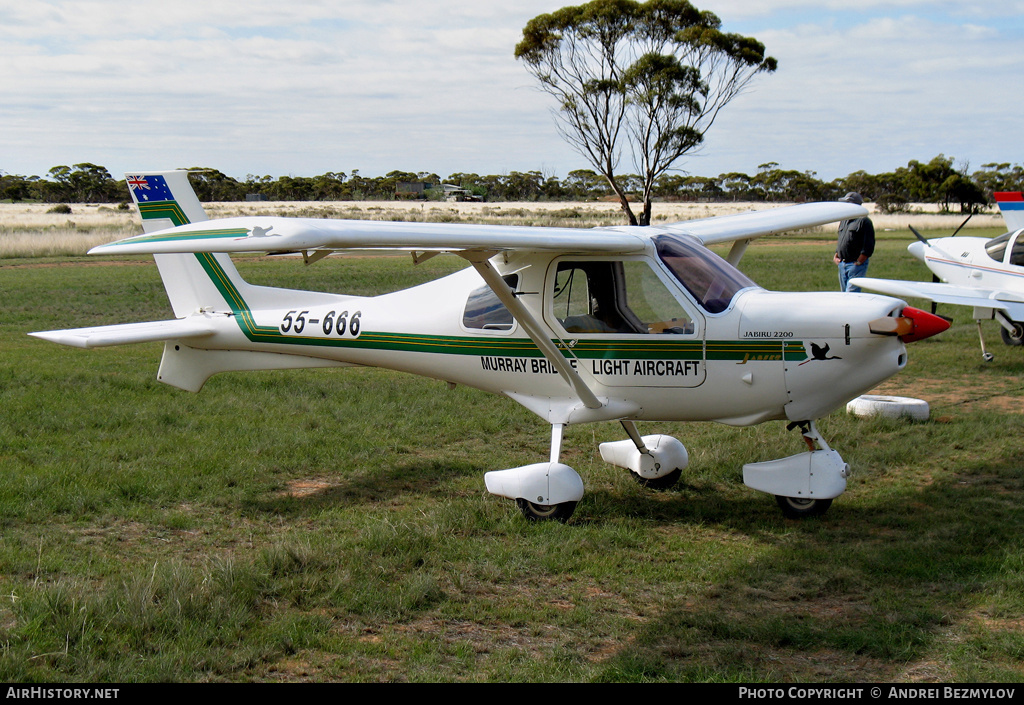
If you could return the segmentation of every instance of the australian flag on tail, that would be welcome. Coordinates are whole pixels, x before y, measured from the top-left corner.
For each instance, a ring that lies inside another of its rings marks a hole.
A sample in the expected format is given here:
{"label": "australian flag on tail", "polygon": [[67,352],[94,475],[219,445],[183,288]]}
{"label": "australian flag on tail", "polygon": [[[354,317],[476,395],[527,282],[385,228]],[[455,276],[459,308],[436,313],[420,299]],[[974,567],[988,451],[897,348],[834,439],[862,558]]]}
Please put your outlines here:
{"label": "australian flag on tail", "polygon": [[130,190],[139,203],[151,202],[172,201],[173,197],[164,177],[157,175],[126,175],[126,181]]}

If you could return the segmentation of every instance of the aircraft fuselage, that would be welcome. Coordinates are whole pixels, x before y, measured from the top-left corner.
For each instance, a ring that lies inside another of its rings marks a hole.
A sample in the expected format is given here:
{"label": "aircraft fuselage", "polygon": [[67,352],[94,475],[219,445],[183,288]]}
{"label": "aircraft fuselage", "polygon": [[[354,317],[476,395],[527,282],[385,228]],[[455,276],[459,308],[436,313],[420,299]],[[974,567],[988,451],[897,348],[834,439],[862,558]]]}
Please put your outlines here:
{"label": "aircraft fuselage", "polygon": [[[501,276],[514,277],[516,297],[555,333],[554,344],[602,402],[602,409],[585,409],[564,378],[519,325],[507,315],[475,316],[474,301],[489,291],[473,268],[410,289],[369,298],[236,286],[233,273],[211,277],[219,286],[221,302],[213,302],[200,313],[215,325],[214,335],[167,347],[160,379],[186,388],[175,379],[174,356],[204,357],[202,351],[239,351],[315,358],[329,364],[376,366],[423,375],[512,397],[550,423],[619,419],[678,421],[712,420],[743,426],[774,419],[800,420],[818,418],[897,372],[906,364],[906,350],[900,338],[870,333],[869,322],[899,314],[905,304],[893,298],[867,294],[770,292],[755,286],[743,287],[726,305],[715,303],[710,311],[680,284],[653,251],[643,256],[621,257],[527,254],[493,260]],[[592,315],[600,276],[606,269],[637,289],[617,292],[622,310],[645,309],[629,332],[580,328],[579,321]],[[576,301],[561,302],[572,286],[586,288],[581,272],[590,274],[589,287]],[[567,285],[568,271],[581,279]],[[672,317],[652,323],[664,310]]]}

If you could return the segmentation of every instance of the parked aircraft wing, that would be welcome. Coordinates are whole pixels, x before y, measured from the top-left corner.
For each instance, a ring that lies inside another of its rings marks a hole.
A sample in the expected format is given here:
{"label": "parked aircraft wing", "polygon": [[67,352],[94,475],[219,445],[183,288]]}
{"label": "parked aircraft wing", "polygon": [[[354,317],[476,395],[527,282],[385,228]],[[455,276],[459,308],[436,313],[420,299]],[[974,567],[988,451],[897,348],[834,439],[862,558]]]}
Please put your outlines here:
{"label": "parked aircraft wing", "polygon": [[1005,311],[1011,320],[1024,320],[1024,299],[1020,294],[996,290],[965,287],[950,284],[870,278],[853,278],[850,283],[864,289],[902,298],[919,298],[940,303],[992,309]]}
{"label": "parked aircraft wing", "polygon": [[570,253],[639,253],[644,251],[644,238],[630,232],[614,229],[587,230],[583,229],[496,225],[425,223],[243,216],[203,222],[158,231],[95,247],[89,254],[138,254],[206,252],[289,252],[323,250],[380,249],[447,252],[524,250],[529,251],[556,251]]}
{"label": "parked aircraft wing", "polygon": [[662,225],[651,228],[618,227],[587,229],[468,224],[423,223],[246,216],[199,222],[154,232],[99,246],[90,250],[91,254],[141,254],[207,252],[272,252],[327,251],[353,249],[391,249],[445,252],[514,250],[628,254],[643,252],[646,235],[661,231],[692,234],[706,245],[744,240],[866,215],[867,211],[860,206],[835,202],[796,205],[763,211]]}

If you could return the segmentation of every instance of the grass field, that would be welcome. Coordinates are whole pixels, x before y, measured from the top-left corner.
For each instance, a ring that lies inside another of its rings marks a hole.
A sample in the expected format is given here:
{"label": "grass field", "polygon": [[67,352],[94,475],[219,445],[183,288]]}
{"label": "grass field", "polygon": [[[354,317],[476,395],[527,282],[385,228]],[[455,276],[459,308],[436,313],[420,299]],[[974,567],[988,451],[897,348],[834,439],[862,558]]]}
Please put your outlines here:
{"label": "grass field", "polygon": [[[803,443],[779,421],[742,430],[713,424],[644,424],[641,431],[672,433],[690,449],[691,463],[679,486],[651,493],[599,459],[597,443],[623,437],[616,423],[569,427],[563,460],[582,474],[588,491],[569,524],[527,523],[509,501],[486,494],[482,474],[547,458],[549,433],[545,424],[511,402],[461,387],[380,370],[302,371],[221,374],[196,395],[158,384],[159,344],[83,351],[28,338],[28,331],[158,319],[171,314],[155,267],[146,258],[0,258],[0,682],[269,681],[647,681],[900,682],[1024,680],[1024,471],[1024,351],[1002,346],[994,323],[984,328],[995,362],[982,363],[975,328],[964,309],[943,309],[956,320],[947,333],[910,346],[910,364],[881,391],[926,399],[933,405],[930,422],[857,420],[839,411],[820,421],[822,433],[854,468],[848,490],[820,520],[784,520],[770,497],[742,486],[741,464],[801,452]],[[438,257],[414,268],[406,257],[330,258],[308,268],[290,259],[242,258],[239,269],[255,282],[365,294],[412,284],[457,268],[455,258]],[[773,238],[750,247],[742,268],[768,289],[835,290],[829,238],[792,240]],[[884,234],[870,269],[871,276],[929,279],[927,271],[906,253],[907,234]]]}

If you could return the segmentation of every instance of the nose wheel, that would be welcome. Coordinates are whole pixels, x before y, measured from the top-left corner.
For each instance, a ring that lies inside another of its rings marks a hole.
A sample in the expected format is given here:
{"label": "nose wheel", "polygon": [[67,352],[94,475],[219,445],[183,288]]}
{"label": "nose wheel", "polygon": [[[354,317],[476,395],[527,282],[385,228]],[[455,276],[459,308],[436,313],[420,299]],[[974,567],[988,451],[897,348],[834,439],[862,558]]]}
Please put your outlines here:
{"label": "nose wheel", "polygon": [[743,470],[745,484],[753,489],[772,494],[785,517],[793,519],[821,516],[829,509],[834,498],[845,492],[847,478],[850,472],[849,466],[836,451],[832,450],[818,432],[814,421],[799,421],[789,424],[788,429],[799,429],[808,448],[807,452],[775,460],[745,464]]}
{"label": "nose wheel", "polygon": [[821,516],[828,510],[832,503],[833,499],[811,499],[791,497],[776,495],[775,499],[784,516],[793,519]]}
{"label": "nose wheel", "polygon": [[[826,513],[832,503],[833,499],[816,499],[775,495],[776,503],[787,518],[798,519],[820,516]],[[818,440],[827,447],[810,420],[788,424],[787,431],[798,427],[810,453],[815,450],[815,444]]]}
{"label": "nose wheel", "polygon": [[517,498],[516,501],[519,508],[526,519],[532,521],[558,521],[564,523],[571,517],[574,511],[578,502],[567,502],[551,505],[547,505],[537,504],[522,498]]}

